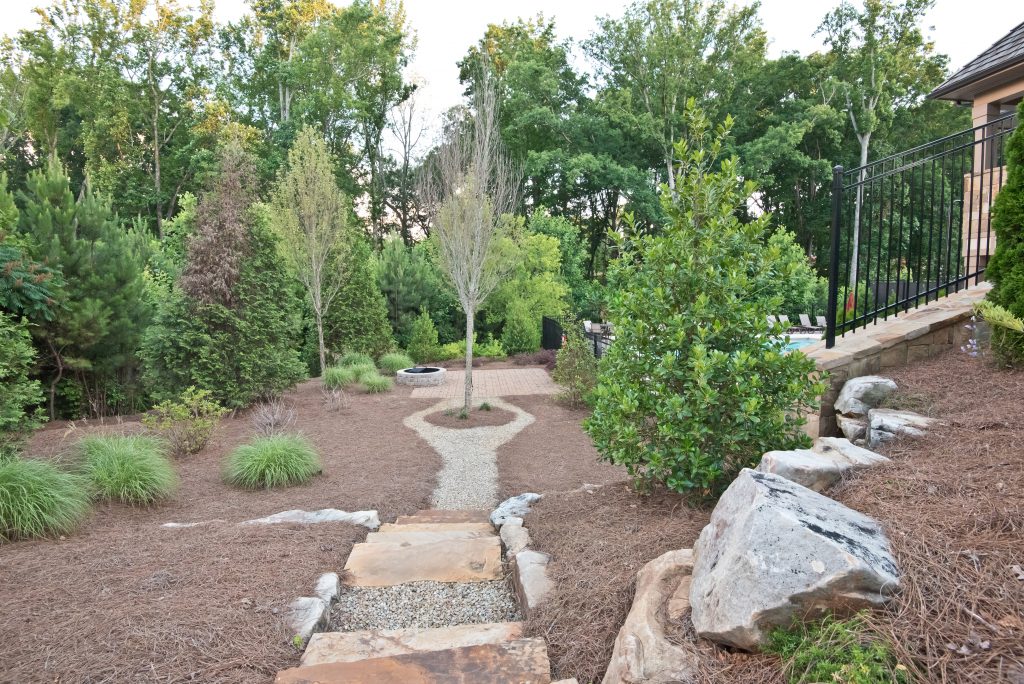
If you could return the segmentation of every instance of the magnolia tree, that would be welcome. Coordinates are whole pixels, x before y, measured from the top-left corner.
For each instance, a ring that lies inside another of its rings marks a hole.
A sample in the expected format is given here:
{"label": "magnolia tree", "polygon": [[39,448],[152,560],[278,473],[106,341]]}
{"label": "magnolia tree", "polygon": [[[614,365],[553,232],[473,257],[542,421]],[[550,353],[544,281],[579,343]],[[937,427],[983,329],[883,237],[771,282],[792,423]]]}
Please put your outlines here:
{"label": "magnolia tree", "polygon": [[516,192],[519,184],[517,169],[509,159],[501,142],[493,84],[486,80],[475,96],[475,111],[472,119],[459,129],[452,131],[435,153],[432,163],[421,178],[420,194],[432,213],[431,236],[436,240],[439,263],[454,287],[466,318],[466,341],[464,410],[470,410],[472,398],[472,367],[475,314],[500,281],[504,271],[499,254],[500,219],[503,214],[512,212],[516,204]]}

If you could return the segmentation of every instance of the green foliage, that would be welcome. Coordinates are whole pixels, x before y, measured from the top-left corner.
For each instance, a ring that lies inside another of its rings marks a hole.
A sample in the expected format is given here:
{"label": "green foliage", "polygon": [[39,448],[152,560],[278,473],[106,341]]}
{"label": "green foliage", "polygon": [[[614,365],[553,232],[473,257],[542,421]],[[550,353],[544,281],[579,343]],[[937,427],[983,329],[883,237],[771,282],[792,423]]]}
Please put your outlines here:
{"label": "green foliage", "polygon": [[438,333],[428,312],[424,308],[413,323],[407,348],[410,355],[417,364],[438,359],[439,347]]}
{"label": "green foliage", "polygon": [[1008,366],[1024,366],[1024,320],[1015,316],[1006,309],[987,300],[975,304],[975,313],[991,325],[991,346],[1000,362]]}
{"label": "green foliage", "polygon": [[622,256],[614,262],[610,276],[610,319],[616,323],[616,339],[602,359],[593,415],[584,425],[604,459],[626,467],[639,484],[663,483],[672,491],[711,494],[723,490],[742,468],[753,466],[764,451],[809,446],[809,438],[801,432],[802,412],[810,410],[823,387],[809,379],[815,364],[798,352],[788,353],[765,319],[780,303],[787,283],[776,280],[771,251],[762,242],[769,216],[743,224],[735,214],[755,190],[753,183],[738,183],[737,159],[725,158],[715,172],[731,122],[730,118],[710,136],[707,117],[690,101],[687,106],[689,137],[677,145],[676,158],[680,160],[675,192],[663,192],[663,206],[669,221],[661,235],[644,235],[631,229],[621,241]]}
{"label": "green foliage", "polygon": [[415,366],[413,360],[407,355],[403,353],[390,353],[382,356],[379,360],[379,366],[381,370],[393,375],[400,370]]}
{"label": "green foliage", "polygon": [[[485,358],[502,359],[507,357],[507,353],[501,342],[491,337],[482,342],[475,338],[474,345],[474,356],[478,358]],[[454,342],[441,345],[438,349],[436,360],[447,360],[464,358],[466,351],[466,343],[464,339]]]}
{"label": "green foliage", "polygon": [[997,239],[995,251],[986,270],[986,277],[993,282],[993,288],[986,298],[1007,310],[1019,319],[1024,319],[1024,101],[1017,107],[1018,121],[1017,128],[1007,141],[1006,148],[1007,177],[1005,186],[1000,190],[994,202],[992,223]]}
{"label": "green foliage", "polygon": [[357,382],[359,378],[353,367],[336,367],[329,367],[323,372],[322,381],[325,387],[329,389],[338,389],[346,387]]}
{"label": "green foliage", "polygon": [[566,326],[566,342],[557,352],[555,369],[552,373],[553,380],[564,388],[559,398],[575,408],[587,403],[597,383],[598,363],[590,345],[581,331],[578,322]]}
{"label": "green foliage", "polygon": [[82,473],[89,480],[94,496],[133,505],[148,505],[171,496],[178,484],[178,478],[172,465],[165,455],[163,442],[150,437],[132,435],[128,436],[89,436],[82,439],[78,446],[82,459]]}
{"label": "green foliage", "polygon": [[374,359],[369,355],[362,352],[348,352],[341,357],[338,361],[338,365],[345,367],[357,366],[374,365]]}
{"label": "green foliage", "polygon": [[355,365],[347,367],[352,373],[357,382],[363,383],[368,378],[372,378],[378,376],[379,374],[376,367],[371,363],[360,363]]}
{"label": "green foliage", "polygon": [[586,277],[587,261],[587,246],[583,241],[578,227],[562,216],[552,216],[542,207],[530,215],[529,228],[533,233],[552,237],[558,240],[560,255],[558,272],[561,280],[568,287],[569,309],[578,317],[600,320],[603,293],[600,284]]}
{"label": "green foliage", "polygon": [[313,446],[303,437],[296,435],[276,435],[257,439],[250,443],[236,448],[229,456],[225,470],[225,478],[231,484],[248,489],[268,489],[304,483],[321,471],[320,460]]}
{"label": "green foliage", "polygon": [[538,317],[529,310],[524,302],[516,301],[508,306],[506,310],[505,323],[501,339],[502,345],[507,353],[512,355],[537,351],[540,347],[541,341],[541,323]]}
{"label": "green foliage", "polygon": [[391,378],[377,374],[367,374],[360,377],[360,382],[369,393],[381,393],[389,391],[393,388],[393,381]]}
{"label": "green foliage", "polygon": [[333,351],[360,352],[375,358],[392,350],[395,345],[388,317],[386,300],[378,287],[369,245],[363,240],[358,240],[353,246],[343,275],[344,281],[334,303],[325,316],[325,338],[328,349]]}
{"label": "green foliage", "polygon": [[142,417],[142,423],[168,444],[171,456],[178,457],[196,454],[206,446],[219,420],[228,410],[213,401],[209,391],[190,386],[182,394],[178,400],[166,400],[155,406]]}
{"label": "green foliage", "polygon": [[448,339],[458,335],[456,316],[461,311],[450,285],[437,267],[436,260],[431,253],[434,246],[429,239],[409,247],[400,239],[390,239],[385,241],[376,259],[378,284],[387,301],[388,317],[399,345],[408,348],[421,310],[427,310],[444,319]]}
{"label": "green foliage", "polygon": [[773,277],[776,284],[773,292],[783,295],[778,313],[790,316],[796,322],[798,314],[824,315],[826,310],[828,283],[827,279],[817,275],[802,248],[795,242],[794,235],[784,229],[778,229],[768,238],[767,245],[766,263],[774,270]]}
{"label": "green foliage", "polygon": [[523,315],[525,311],[535,320],[538,331],[538,347],[541,316],[560,317],[567,311],[569,291],[561,275],[561,247],[558,237],[538,233],[525,229],[521,217],[505,223],[500,249],[500,259],[508,265],[508,272],[488,299],[484,309],[487,323],[494,325],[506,323],[515,315]]}
{"label": "green foliage", "polygon": [[820,682],[840,682],[844,684],[905,684],[911,681],[906,667],[898,663],[889,646],[879,637],[871,634],[863,615],[856,615],[843,621],[830,616],[818,621],[797,625],[791,630],[777,629],[770,633],[768,643],[763,650],[783,658],[784,672],[790,684],[808,684]]}
{"label": "green foliage", "polygon": [[0,458],[12,451],[23,433],[38,424],[38,417],[34,409],[43,399],[39,382],[31,377],[35,356],[26,322],[15,322],[0,311],[0,384],[3,388],[0,398]]}
{"label": "green foliage", "polygon": [[45,265],[29,258],[26,238],[16,233],[20,213],[15,203],[13,195],[7,189],[6,173],[0,172],[0,266],[0,310],[27,316],[35,320],[52,320],[57,303],[56,298],[60,283],[53,270]]}
{"label": "green foliage", "polygon": [[0,540],[8,541],[69,533],[75,529],[88,513],[90,506],[88,483],[79,476],[63,472],[50,463],[31,459],[12,458],[0,460]]}

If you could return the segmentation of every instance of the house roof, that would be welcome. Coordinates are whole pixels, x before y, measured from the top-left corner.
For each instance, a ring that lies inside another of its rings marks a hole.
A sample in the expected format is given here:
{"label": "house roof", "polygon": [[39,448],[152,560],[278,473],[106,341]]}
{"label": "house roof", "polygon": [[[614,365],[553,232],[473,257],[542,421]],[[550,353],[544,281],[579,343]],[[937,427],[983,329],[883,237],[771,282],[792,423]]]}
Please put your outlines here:
{"label": "house roof", "polygon": [[928,95],[929,98],[965,101],[971,101],[976,95],[1014,80],[1020,79],[1024,80],[1024,23],[1021,23],[970,62]]}

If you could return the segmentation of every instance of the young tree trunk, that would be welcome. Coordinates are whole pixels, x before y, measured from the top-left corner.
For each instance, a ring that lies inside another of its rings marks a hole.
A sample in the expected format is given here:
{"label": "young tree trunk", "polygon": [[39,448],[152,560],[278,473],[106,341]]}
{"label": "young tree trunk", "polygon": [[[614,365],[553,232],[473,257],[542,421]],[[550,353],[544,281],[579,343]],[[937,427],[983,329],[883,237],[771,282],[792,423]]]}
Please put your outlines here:
{"label": "young tree trunk", "polygon": [[465,380],[464,409],[467,413],[471,410],[472,396],[473,389],[472,378],[473,343],[474,335],[474,311],[466,311],[466,332]]}
{"label": "young tree trunk", "polygon": [[321,376],[326,368],[326,352],[324,340],[323,325],[323,318],[322,311],[318,310],[315,312],[318,340],[318,346],[320,366]]}
{"label": "young tree trunk", "polygon": [[858,178],[858,184],[855,202],[854,225],[851,248],[849,279],[849,286],[855,293],[857,284],[858,272],[858,256],[860,240],[860,222],[864,192],[864,182],[866,178],[866,169],[864,168],[867,164],[870,134],[858,136],[860,143],[860,170]]}

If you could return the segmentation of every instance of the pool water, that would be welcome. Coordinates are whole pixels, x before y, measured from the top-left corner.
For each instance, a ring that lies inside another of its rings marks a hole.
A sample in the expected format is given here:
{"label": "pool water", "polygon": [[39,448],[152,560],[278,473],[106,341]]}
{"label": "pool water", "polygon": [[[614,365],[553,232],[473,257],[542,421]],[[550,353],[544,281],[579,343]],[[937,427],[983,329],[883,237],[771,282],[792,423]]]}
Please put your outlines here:
{"label": "pool water", "polygon": [[786,352],[796,350],[814,343],[821,340],[810,338],[800,338],[792,339],[786,344],[785,348]]}

